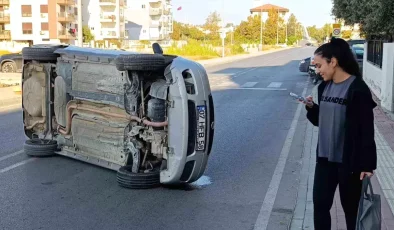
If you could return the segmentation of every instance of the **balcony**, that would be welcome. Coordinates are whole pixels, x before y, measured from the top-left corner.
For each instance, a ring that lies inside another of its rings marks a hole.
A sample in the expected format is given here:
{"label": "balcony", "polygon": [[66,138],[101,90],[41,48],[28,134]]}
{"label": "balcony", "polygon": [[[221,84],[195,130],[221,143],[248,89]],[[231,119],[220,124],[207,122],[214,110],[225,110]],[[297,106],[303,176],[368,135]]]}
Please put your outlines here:
{"label": "balcony", "polygon": [[58,13],[58,21],[61,22],[75,22],[76,20],[76,15],[72,13],[71,13],[62,12]]}
{"label": "balcony", "polygon": [[0,5],[10,5],[10,0],[0,0]]}
{"label": "balcony", "polygon": [[118,38],[117,33],[116,31],[106,30],[108,31],[104,30],[102,31],[100,32],[102,33],[100,33],[103,38]]}
{"label": "balcony", "polygon": [[100,7],[101,6],[116,6],[116,0],[99,0]]}
{"label": "balcony", "polygon": [[59,5],[70,6],[74,6],[76,5],[76,1],[74,0],[57,0],[57,4]]}
{"label": "balcony", "polygon": [[8,31],[4,30],[6,31],[0,31],[0,40],[10,40],[11,38],[11,33],[12,32]]}
{"label": "balcony", "polygon": [[149,15],[151,16],[155,16],[162,15],[162,11],[163,12],[161,8],[150,8],[149,11]]}
{"label": "balcony", "polygon": [[8,14],[3,13],[5,12],[0,12],[0,23],[9,23],[10,21],[10,15]]}
{"label": "balcony", "polygon": [[159,28],[161,26],[161,22],[157,20],[151,20],[150,25],[151,28]]}
{"label": "balcony", "polygon": [[65,30],[61,30],[59,31],[58,32],[58,39],[70,40],[74,40],[76,36],[75,35],[75,34],[69,32],[71,31]]}
{"label": "balcony", "polygon": [[100,19],[101,22],[116,22],[116,16],[113,14],[101,14]]}

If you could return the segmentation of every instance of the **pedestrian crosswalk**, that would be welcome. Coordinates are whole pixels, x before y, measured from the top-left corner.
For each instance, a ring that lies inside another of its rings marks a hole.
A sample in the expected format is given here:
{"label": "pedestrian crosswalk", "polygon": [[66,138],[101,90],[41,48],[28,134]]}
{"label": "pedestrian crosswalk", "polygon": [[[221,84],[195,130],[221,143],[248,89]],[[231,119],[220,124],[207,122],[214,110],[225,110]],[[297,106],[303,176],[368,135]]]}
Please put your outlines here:
{"label": "pedestrian crosswalk", "polygon": [[238,83],[234,82],[231,78],[221,77],[216,77],[218,78],[210,79],[211,90],[216,90],[232,89],[245,90],[252,90],[273,91],[279,91],[288,90],[285,88],[281,86],[283,86],[283,82],[250,82]]}

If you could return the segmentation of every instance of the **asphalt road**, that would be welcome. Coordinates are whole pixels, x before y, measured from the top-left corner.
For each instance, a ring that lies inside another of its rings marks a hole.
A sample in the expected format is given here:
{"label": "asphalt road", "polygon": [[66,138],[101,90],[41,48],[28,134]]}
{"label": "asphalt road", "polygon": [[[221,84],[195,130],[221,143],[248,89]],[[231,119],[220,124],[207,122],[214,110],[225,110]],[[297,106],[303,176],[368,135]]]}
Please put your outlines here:
{"label": "asphalt road", "polygon": [[208,68],[214,97],[216,118],[214,146],[205,176],[196,184],[174,188],[161,188],[149,190],[130,190],[122,188],[117,185],[115,172],[60,156],[36,159],[25,156],[21,150],[25,139],[22,130],[22,117],[19,111],[0,112],[0,229],[57,229],[168,229],[175,230],[192,229],[233,230],[254,229],[255,225],[263,229],[286,230],[291,220],[296,200],[306,125],[305,112],[289,95],[290,91],[300,94],[311,91],[312,85],[307,84],[308,77],[298,71],[298,61],[313,53],[313,48],[298,48],[274,53]]}

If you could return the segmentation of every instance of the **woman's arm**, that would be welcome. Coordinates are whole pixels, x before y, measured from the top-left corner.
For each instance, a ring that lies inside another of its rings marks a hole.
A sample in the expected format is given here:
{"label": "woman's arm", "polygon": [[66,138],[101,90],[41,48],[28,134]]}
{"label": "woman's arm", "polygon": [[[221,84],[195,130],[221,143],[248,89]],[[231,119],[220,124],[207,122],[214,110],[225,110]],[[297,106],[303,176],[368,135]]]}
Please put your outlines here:
{"label": "woman's arm", "polygon": [[314,103],[312,104],[314,105],[310,106],[306,105],[307,113],[307,118],[314,126],[318,126],[319,124],[319,105],[318,105]]}
{"label": "woman's arm", "polygon": [[360,163],[359,167],[362,172],[372,172],[376,169],[377,165],[377,153],[375,139],[374,119],[374,115],[373,110],[376,104],[373,100],[372,95],[369,91],[364,93],[360,93],[358,100],[358,111],[357,116],[359,116],[359,120],[358,124],[359,128],[359,135],[360,139],[358,143],[362,146],[358,149],[360,150]]}

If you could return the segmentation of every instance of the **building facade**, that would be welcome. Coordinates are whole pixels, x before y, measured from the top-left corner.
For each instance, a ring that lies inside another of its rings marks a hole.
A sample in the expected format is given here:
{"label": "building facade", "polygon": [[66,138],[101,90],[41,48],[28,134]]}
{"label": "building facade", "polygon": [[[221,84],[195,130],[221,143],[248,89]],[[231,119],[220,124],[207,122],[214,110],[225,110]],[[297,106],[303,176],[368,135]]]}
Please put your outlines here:
{"label": "building facade", "polygon": [[88,27],[94,36],[96,41],[97,40],[122,39],[125,38],[125,21],[124,12],[125,4],[123,0],[82,0],[82,17],[83,25]]}
{"label": "building facade", "polygon": [[10,4],[10,0],[0,0],[0,41],[10,41],[11,39],[11,34],[10,15],[9,8]]}
{"label": "building facade", "polygon": [[127,9],[125,10],[126,20],[126,31],[129,40],[145,40],[154,41],[169,40],[170,36],[173,31],[173,23],[172,8],[170,0],[127,0]]}
{"label": "building facade", "polygon": [[77,38],[77,2],[74,0],[11,0],[9,7],[10,22],[11,38],[14,41],[26,42],[30,44],[61,43],[74,44]]}
{"label": "building facade", "polygon": [[290,16],[289,9],[282,7],[270,4],[260,5],[260,1],[256,0],[258,1],[254,1],[254,4],[252,9],[250,9],[250,12],[252,16],[257,16],[261,15],[262,16],[262,20],[265,21],[268,19],[269,11],[273,9],[277,11],[278,11],[280,17],[282,17],[286,22]]}

